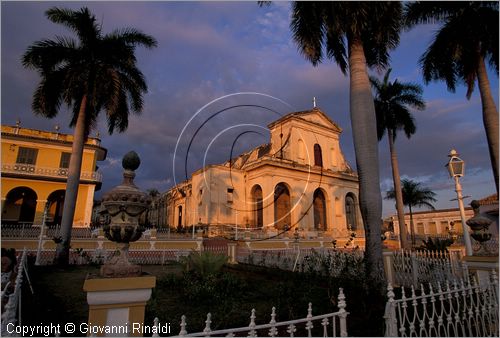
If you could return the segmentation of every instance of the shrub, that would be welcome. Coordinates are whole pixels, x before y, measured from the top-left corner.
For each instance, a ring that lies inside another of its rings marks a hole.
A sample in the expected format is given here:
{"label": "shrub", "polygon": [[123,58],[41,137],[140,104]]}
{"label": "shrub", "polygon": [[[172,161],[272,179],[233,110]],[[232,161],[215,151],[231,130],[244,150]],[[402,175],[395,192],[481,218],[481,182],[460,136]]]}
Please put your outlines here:
{"label": "shrub", "polygon": [[210,252],[192,252],[186,257],[182,257],[180,260],[181,265],[183,265],[184,272],[189,272],[197,274],[198,276],[205,277],[209,275],[214,275],[220,272],[225,263],[227,262],[228,258],[226,255],[219,254],[215,254]]}
{"label": "shrub", "polygon": [[428,237],[427,241],[423,240],[422,241],[423,245],[418,248],[419,250],[430,251],[448,251],[447,249],[452,243],[453,245],[453,240],[451,239],[443,239],[435,238],[434,240],[430,237]]}

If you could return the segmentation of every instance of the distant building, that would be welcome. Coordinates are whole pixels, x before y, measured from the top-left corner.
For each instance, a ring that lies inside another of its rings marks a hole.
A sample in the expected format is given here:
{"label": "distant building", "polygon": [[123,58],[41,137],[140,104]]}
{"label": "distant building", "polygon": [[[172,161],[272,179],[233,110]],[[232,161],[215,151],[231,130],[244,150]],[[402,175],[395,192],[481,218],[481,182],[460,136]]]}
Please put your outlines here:
{"label": "distant building", "polygon": [[[413,212],[413,217],[415,229],[415,234],[421,237],[429,235],[449,235],[450,223],[453,222],[453,230],[459,234],[463,233],[461,218],[459,208],[454,208],[450,209],[430,210]],[[480,206],[480,212],[490,218],[492,222],[489,228],[489,232],[493,234],[494,237],[498,237],[498,211],[499,207],[498,200],[498,195],[495,194],[479,200]],[[399,234],[399,222],[396,214],[384,220],[384,224],[397,235]],[[475,215],[472,208],[469,206],[464,208],[466,221]],[[405,213],[405,221],[407,228],[408,234],[410,234],[410,217],[409,213]],[[465,228],[469,229],[467,224]]]}
{"label": "distant building", "polygon": [[317,107],[311,110],[290,113],[268,125],[270,132],[270,143],[262,145],[220,165],[209,165],[193,173],[190,179],[171,188],[166,194],[168,224],[172,227],[179,228],[200,224],[213,228],[234,227],[268,231],[270,234],[284,232],[288,229],[296,226],[302,231],[319,235],[346,236],[350,233],[349,228],[361,235],[363,234],[363,225],[358,203],[358,177],[346,161],[340,147],[339,139],[342,129]]}
{"label": "distant building", "polygon": [[[415,235],[421,236],[434,235],[449,235],[450,223],[453,222],[454,231],[459,234],[463,233],[460,212],[459,208],[454,208],[450,209],[430,210],[413,212],[413,218]],[[394,234],[399,234],[399,223],[397,215],[393,215],[386,221],[392,221]],[[471,207],[465,207],[465,219],[467,220],[474,215],[473,211]],[[405,213],[405,219],[408,235],[411,233],[410,224],[410,217],[409,213]]]}
{"label": "distant building", "polygon": [[[47,208],[46,224],[51,225],[60,224],[61,220],[73,135],[23,128],[19,126],[7,126],[1,125],[2,163],[1,172],[2,224],[41,224],[45,208]],[[101,175],[97,170],[97,162],[105,159],[107,150],[100,146],[100,139],[89,137],[84,146],[81,177],[74,220],[74,226],[79,227],[90,226],[91,221],[94,192],[100,189],[102,180]]]}

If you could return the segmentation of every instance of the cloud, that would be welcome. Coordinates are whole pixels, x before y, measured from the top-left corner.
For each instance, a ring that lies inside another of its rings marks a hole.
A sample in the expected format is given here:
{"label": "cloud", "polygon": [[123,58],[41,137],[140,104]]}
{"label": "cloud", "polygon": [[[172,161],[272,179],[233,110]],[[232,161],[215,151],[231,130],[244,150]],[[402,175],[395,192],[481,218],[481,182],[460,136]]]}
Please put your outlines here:
{"label": "cloud", "polygon": [[[317,98],[318,106],[344,129],[340,142],[347,160],[355,168],[355,160],[349,112],[349,77],[343,75],[330,59],[314,68],[299,52],[289,30],[290,3],[278,1],[262,8],[252,2],[66,2],[62,6],[79,9],[84,4],[93,11],[106,32],[118,27],[132,26],[152,35],[158,40],[158,47],[152,50],[137,49],[138,64],[147,79],[149,90],[144,97],[145,105],[142,115],[130,117],[129,129],[121,134],[108,135],[104,113],[99,119],[99,128],[103,146],[108,149],[108,160],[98,164],[104,176],[101,193],[121,182],[121,157],[130,150],[138,151],[142,162],[135,181],[143,189],[156,188],[163,192],[176,180],[183,179],[185,153],[181,153],[175,174],[172,168],[173,152],[181,131],[193,114],[208,102],[227,94],[245,91],[261,92],[274,96],[290,104],[291,108],[274,101],[256,97],[231,98],[217,103],[196,118],[186,131],[179,150],[186,152],[190,138],[209,115],[229,105],[251,103],[267,105],[283,113],[311,108],[313,95]],[[439,192],[439,205],[448,205],[454,191],[444,169],[449,150],[454,147],[474,170],[463,179],[464,190],[485,196],[492,191],[491,173],[478,93],[469,101],[464,98],[463,87],[459,87],[456,94],[449,93],[443,83],[433,83],[423,88],[428,109],[414,113],[418,131],[409,141],[401,133],[396,142],[401,174],[422,180]],[[25,127],[52,130],[56,122],[62,126],[60,131],[70,133],[69,114],[65,108],[55,119],[49,120],[33,115],[30,108],[33,92],[39,80],[36,72],[22,68],[20,58],[27,46],[37,40],[71,33],[63,27],[49,22],[44,16],[44,11],[54,5],[61,6],[61,2],[1,2],[2,124],[14,124],[18,116]],[[228,111],[207,123],[196,137],[188,157],[188,174],[202,165],[203,154],[213,137],[225,128],[241,123],[254,123],[265,126],[279,117],[267,111],[247,108]],[[418,60],[431,39],[436,26],[421,26],[402,35],[400,46],[391,53],[393,76],[401,80],[422,83]],[[226,133],[212,145],[207,160],[211,163],[223,162],[229,157],[230,147],[240,128]],[[382,193],[393,184],[387,142],[384,138],[379,146]],[[244,151],[266,142],[266,136],[251,138],[242,137],[238,142],[237,151]],[[498,78],[494,74],[490,78],[493,93],[498,93]],[[393,202],[384,201],[384,214],[394,210]]]}

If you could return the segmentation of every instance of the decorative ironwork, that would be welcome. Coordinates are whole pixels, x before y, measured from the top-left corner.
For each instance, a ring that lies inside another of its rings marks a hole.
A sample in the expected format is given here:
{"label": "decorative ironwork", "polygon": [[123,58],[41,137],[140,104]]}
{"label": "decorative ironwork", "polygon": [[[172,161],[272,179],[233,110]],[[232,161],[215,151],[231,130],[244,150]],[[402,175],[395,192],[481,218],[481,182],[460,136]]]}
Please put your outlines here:
{"label": "decorative ironwork", "polygon": [[[26,248],[22,254],[21,258],[17,266],[17,275],[15,280],[14,291],[8,295],[8,299],[3,312],[1,316],[1,336],[13,336],[12,332],[9,333],[7,329],[8,325],[12,323],[13,327],[19,322],[21,322],[21,312],[17,310],[20,309],[21,299],[22,285],[24,277],[25,269],[27,262],[27,253]],[[2,300],[6,294],[2,292]]]}
{"label": "decorative ironwork", "polygon": [[464,277],[465,270],[460,260],[450,253],[442,251],[411,251],[401,250],[393,252],[393,259],[394,281],[396,285],[408,287],[415,285],[418,287],[423,283],[436,283]]}
{"label": "decorative ironwork", "polygon": [[498,278],[493,270],[490,282],[482,286],[474,279],[455,281],[452,286],[448,281],[444,283],[437,283],[437,291],[429,282],[426,294],[423,284],[419,295],[412,285],[410,297],[407,297],[403,287],[401,299],[396,299],[391,284],[388,285],[387,294],[388,299],[384,315],[386,326],[385,336],[438,337],[457,337],[468,336],[472,337],[485,336],[499,336],[498,288]]}
{"label": "decorative ironwork", "polygon": [[[255,309],[252,309],[251,313],[249,326],[236,328],[225,329],[212,331],[211,328],[212,318],[210,313],[207,314],[207,319],[205,322],[205,327],[202,332],[192,333],[188,334],[186,330],[187,323],[186,316],[182,315],[181,319],[179,336],[194,337],[227,336],[226,337],[242,336],[245,332],[250,337],[263,336],[267,332],[270,337],[279,336],[280,330],[283,334],[287,334],[292,338],[299,327],[303,328],[307,332],[309,337],[313,336],[313,322],[318,322],[322,324],[319,328],[325,338],[330,336],[327,328],[331,319],[332,324],[331,337],[335,337],[339,336],[343,337],[347,337],[346,321],[349,313],[345,310],[346,307],[345,296],[342,288],[339,288],[338,305],[339,310],[336,312],[314,316],[312,314],[312,304],[309,303],[307,316],[304,318],[279,322],[275,321],[276,312],[273,306],[271,316],[271,321],[267,324],[256,324],[256,320]],[[339,322],[339,330],[337,330],[336,322]],[[155,326],[159,322],[155,320]]]}

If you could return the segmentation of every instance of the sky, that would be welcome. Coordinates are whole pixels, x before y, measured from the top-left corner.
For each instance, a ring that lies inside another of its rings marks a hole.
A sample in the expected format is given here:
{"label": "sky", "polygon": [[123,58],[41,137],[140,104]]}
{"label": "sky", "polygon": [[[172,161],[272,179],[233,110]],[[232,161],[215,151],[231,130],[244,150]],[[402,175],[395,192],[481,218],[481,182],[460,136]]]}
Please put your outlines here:
{"label": "sky", "polygon": [[[40,78],[35,71],[23,68],[20,59],[27,47],[37,40],[72,35],[67,29],[48,20],[43,12],[54,6],[78,9],[87,5],[102,25],[103,34],[118,28],[134,27],[156,38],[159,47],[153,49],[137,48],[138,66],[144,74],[149,87],[145,96],[143,114],[131,116],[128,129],[123,133],[108,134],[104,112],[100,116],[98,126],[90,135],[99,133],[103,147],[108,149],[107,159],[98,164],[103,180],[102,190],[96,193],[96,198],[122,181],[121,157],[130,150],[137,151],[142,161],[135,180],[141,190],[154,189],[164,192],[204,165],[224,162],[229,159],[234,141],[233,156],[270,141],[266,125],[289,112],[311,109],[316,96],[317,106],[343,129],[340,141],[343,152],[350,165],[355,168],[355,159],[349,115],[349,80],[331,60],[325,60],[315,68],[299,53],[290,33],[290,2],[274,2],[269,6],[259,7],[254,1],[246,2],[16,2],[1,1],[1,123],[13,126],[19,118],[22,127],[50,130],[58,123],[62,132],[71,133],[69,111],[63,106],[58,116],[51,120],[33,115],[31,108],[32,96]],[[417,127],[417,133],[409,140],[401,133],[395,142],[402,176],[415,180],[437,193],[436,209],[457,207],[454,185],[445,168],[450,150],[455,147],[466,164],[466,174],[461,180],[464,195],[471,195],[464,203],[496,193],[482,118],[481,104],[477,85],[470,101],[465,98],[466,87],[459,85],[455,93],[448,92],[445,83],[434,82],[424,86],[418,59],[432,40],[438,26],[424,25],[402,33],[399,46],[391,52],[391,78],[423,85],[426,110],[413,112]],[[380,180],[382,195],[393,186],[387,137],[379,143]],[[490,69],[489,76],[492,91],[498,108],[498,75]],[[394,201],[383,200],[383,216],[395,214]],[[370,70],[371,75],[382,77],[384,70]]]}

